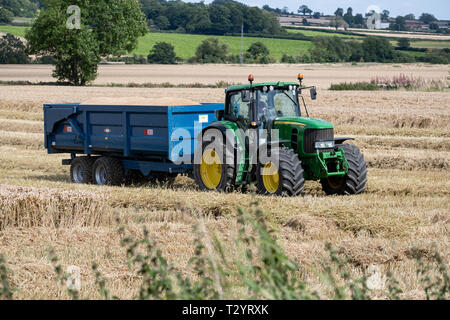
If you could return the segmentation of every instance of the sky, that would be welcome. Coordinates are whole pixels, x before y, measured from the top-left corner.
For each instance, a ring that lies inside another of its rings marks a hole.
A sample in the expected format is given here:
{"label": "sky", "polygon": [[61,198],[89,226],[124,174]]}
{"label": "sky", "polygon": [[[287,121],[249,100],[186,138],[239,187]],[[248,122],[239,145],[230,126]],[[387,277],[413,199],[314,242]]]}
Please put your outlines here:
{"label": "sky", "polygon": [[[301,4],[307,5],[312,10],[322,12],[325,14],[333,14],[338,7],[346,9],[352,6],[354,14],[359,13],[365,13],[367,8],[372,5],[376,5],[382,10],[386,9],[390,11],[390,16],[395,17],[399,15],[405,15],[411,13],[418,17],[424,12],[433,14],[437,18],[443,20],[450,20],[450,0],[401,0],[397,1],[387,0],[362,0],[358,1],[352,0],[299,0],[236,0],[251,6],[257,6],[261,7],[266,4],[274,8],[282,8],[285,6],[289,7],[290,11],[296,11]],[[199,0],[186,0],[189,2],[199,2]],[[206,0],[205,3],[211,3],[213,0]]]}

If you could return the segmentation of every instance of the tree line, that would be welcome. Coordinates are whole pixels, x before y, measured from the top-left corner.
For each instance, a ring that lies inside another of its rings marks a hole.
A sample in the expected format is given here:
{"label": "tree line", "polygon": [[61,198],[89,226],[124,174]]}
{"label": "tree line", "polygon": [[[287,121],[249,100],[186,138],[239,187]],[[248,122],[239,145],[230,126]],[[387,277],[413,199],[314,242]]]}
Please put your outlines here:
{"label": "tree line", "polygon": [[13,21],[13,17],[24,17],[31,18],[35,16],[40,5],[41,4],[39,0],[2,0],[0,4],[0,23],[9,23]]}
{"label": "tree line", "polygon": [[279,22],[275,13],[266,10],[262,10],[257,7],[250,7],[237,1],[227,0],[216,0],[208,5],[202,2],[196,3],[186,3],[179,0],[175,1],[155,0],[140,0],[142,5],[142,9],[147,19],[149,25],[156,27],[161,30],[166,30],[191,33],[223,35],[227,33],[240,33],[243,24],[245,33],[255,33],[278,34],[281,30]]}

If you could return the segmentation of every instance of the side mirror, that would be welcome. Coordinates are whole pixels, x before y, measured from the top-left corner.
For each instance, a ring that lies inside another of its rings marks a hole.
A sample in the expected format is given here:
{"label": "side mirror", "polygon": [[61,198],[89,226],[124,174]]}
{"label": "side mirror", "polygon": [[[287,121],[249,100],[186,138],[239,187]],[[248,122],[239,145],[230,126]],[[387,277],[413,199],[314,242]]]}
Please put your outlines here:
{"label": "side mirror", "polygon": [[317,93],[316,88],[312,88],[310,91],[310,95],[312,100],[316,100],[317,98]]}
{"label": "side mirror", "polygon": [[224,110],[217,110],[216,109],[215,114],[216,119],[220,121],[221,120],[224,118]]}
{"label": "side mirror", "polygon": [[241,98],[242,102],[250,102],[251,99],[250,92],[249,90],[245,90],[241,91]]}

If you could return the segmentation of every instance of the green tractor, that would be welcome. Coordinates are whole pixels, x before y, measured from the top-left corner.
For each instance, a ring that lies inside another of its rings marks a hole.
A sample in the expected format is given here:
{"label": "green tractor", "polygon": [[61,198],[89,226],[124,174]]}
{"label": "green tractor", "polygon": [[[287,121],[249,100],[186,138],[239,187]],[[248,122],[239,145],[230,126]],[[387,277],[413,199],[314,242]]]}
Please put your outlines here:
{"label": "green tractor", "polygon": [[[217,121],[205,128],[199,136],[199,146],[195,153],[194,174],[195,180],[200,189],[207,191],[226,191],[238,189],[246,190],[250,184],[256,184],[259,193],[267,195],[299,196],[304,188],[306,180],[320,180],[324,192],[329,195],[341,195],[360,194],[366,189],[367,175],[366,163],[360,150],[354,145],[343,143],[353,138],[334,138],[334,126],[326,121],[309,117],[303,93],[308,89],[312,100],[317,98],[317,92],[315,86],[307,87],[302,84],[303,74],[298,74],[299,83],[293,82],[253,83],[254,77],[249,75],[249,84],[233,86],[226,89],[225,109],[216,112]],[[301,103],[305,107],[306,117],[302,116]]]}

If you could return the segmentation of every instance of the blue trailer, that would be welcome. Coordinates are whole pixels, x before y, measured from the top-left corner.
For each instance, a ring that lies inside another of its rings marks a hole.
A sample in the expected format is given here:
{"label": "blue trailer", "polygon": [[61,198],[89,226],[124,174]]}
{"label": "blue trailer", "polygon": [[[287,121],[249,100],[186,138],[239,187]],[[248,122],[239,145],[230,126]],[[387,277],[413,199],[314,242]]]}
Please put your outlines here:
{"label": "blue trailer", "polygon": [[[71,165],[70,173],[72,181],[76,183],[90,183],[114,185],[120,185],[126,177],[142,177],[146,179],[154,179],[173,178],[180,173],[191,173],[193,169],[194,152],[197,147],[197,134],[216,120],[216,111],[224,110],[224,104],[209,104],[176,106],[84,105],[77,103],[69,104],[44,104],[44,122],[45,146],[49,154],[66,153],[71,155],[70,159],[63,160],[63,165]],[[177,148],[177,146],[186,136],[190,137],[189,142],[183,141],[184,145],[188,144],[191,148]],[[179,131],[186,133],[178,136]]]}

